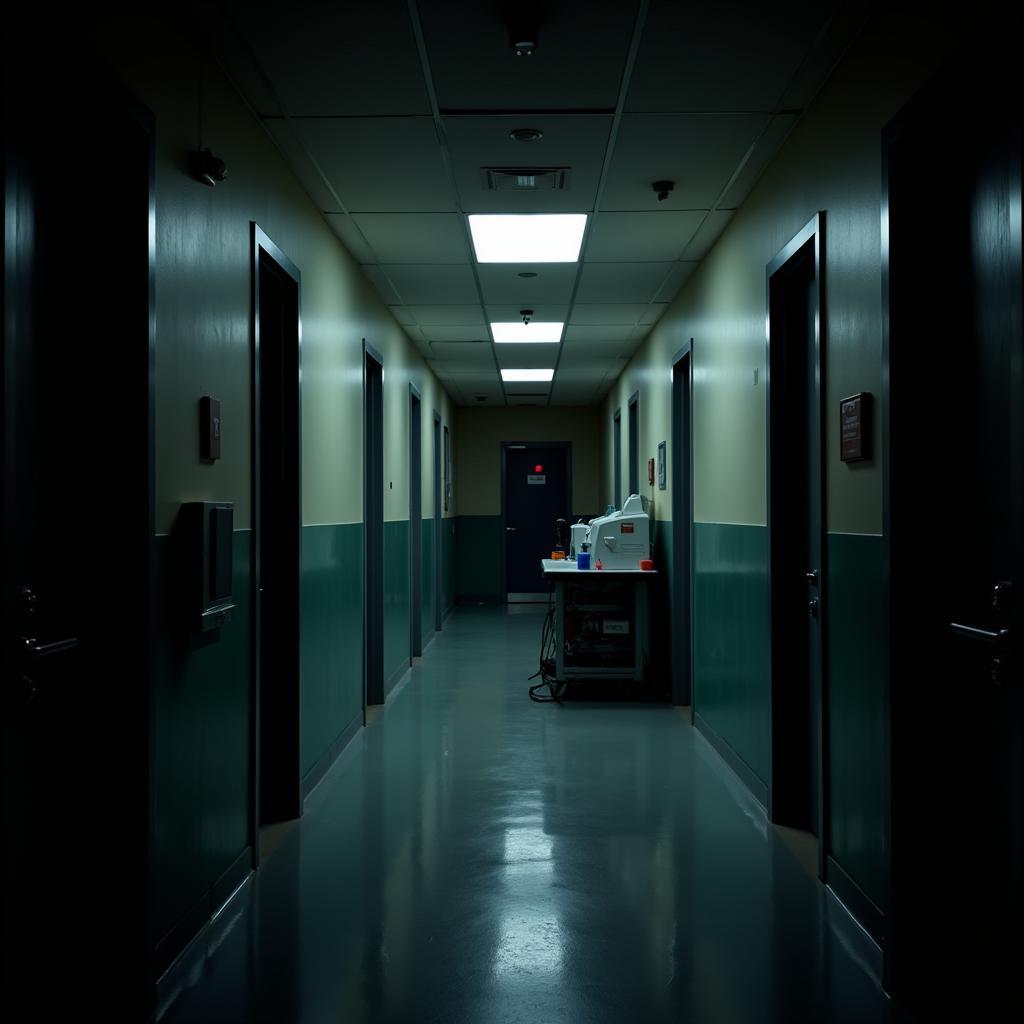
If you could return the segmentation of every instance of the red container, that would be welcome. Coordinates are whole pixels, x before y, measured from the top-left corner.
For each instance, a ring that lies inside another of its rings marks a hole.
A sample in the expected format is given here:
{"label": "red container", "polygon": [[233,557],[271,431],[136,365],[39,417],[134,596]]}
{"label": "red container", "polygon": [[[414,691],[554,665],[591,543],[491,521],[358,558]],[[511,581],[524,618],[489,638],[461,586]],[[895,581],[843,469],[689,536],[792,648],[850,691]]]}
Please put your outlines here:
{"label": "red container", "polygon": [[654,566],[653,559],[641,559],[639,562],[639,568],[644,571],[652,571]]}

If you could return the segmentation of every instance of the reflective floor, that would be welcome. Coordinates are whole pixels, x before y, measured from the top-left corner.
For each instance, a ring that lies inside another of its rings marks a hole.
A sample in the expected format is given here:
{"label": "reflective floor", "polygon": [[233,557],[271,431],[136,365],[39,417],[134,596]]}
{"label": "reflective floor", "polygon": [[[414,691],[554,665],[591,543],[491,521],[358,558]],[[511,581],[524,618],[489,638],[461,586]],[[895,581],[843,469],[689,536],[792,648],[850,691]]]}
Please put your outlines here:
{"label": "reflective floor", "polygon": [[612,704],[537,705],[527,700],[527,677],[535,670],[540,644],[540,610],[459,609],[388,704],[356,738],[309,800],[304,820],[286,834],[252,882],[223,913],[206,946],[165,1004],[164,1020],[196,1022],[530,1022],[635,1022],[886,1021],[899,1019],[866,970],[856,939],[792,849],[769,825],[746,791],[677,710],[667,706]]}

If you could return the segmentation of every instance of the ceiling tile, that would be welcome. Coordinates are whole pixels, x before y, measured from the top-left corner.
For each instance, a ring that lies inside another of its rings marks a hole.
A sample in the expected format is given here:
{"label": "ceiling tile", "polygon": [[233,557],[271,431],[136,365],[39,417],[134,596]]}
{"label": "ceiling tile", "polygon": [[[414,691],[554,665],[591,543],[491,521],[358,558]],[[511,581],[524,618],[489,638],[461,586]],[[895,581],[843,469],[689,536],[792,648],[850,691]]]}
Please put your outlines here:
{"label": "ceiling tile", "polygon": [[446,371],[462,374],[471,372],[480,373],[493,372],[495,365],[490,343],[452,343],[436,342],[430,344],[431,363],[443,364]]}
{"label": "ceiling tile", "polygon": [[472,303],[478,296],[472,272],[468,265],[457,265],[441,264],[437,265],[415,264],[406,265],[382,264],[380,269],[385,272],[404,303],[414,305],[433,302],[457,304],[462,303]]}
{"label": "ceiling tile", "polygon": [[651,325],[656,324],[670,304],[666,302],[660,302],[649,305],[643,316],[640,318],[639,323],[643,325]]}
{"label": "ceiling tile", "polygon": [[592,325],[569,325],[566,330],[566,340],[576,342],[613,342],[624,343],[629,337],[632,330],[632,325],[597,326]]}
{"label": "ceiling tile", "polygon": [[404,297],[399,296],[385,272],[379,266],[362,266],[362,271],[376,288],[383,301],[389,305],[401,305]]}
{"label": "ceiling tile", "polygon": [[484,326],[450,325],[452,324],[438,325],[431,324],[422,328],[424,336],[431,342],[453,342],[466,343],[484,341],[489,343],[488,331]]}
{"label": "ceiling tile", "polygon": [[509,397],[516,396],[537,396],[545,400],[550,392],[550,384],[546,382],[504,382],[503,387],[505,392]]}
{"label": "ceiling tile", "polygon": [[460,215],[453,213],[360,213],[353,217],[381,263],[468,263],[470,259],[469,244],[463,220]]}
{"label": "ceiling tile", "polygon": [[586,261],[669,261],[677,259],[705,217],[704,211],[664,211],[645,212],[614,212],[598,214],[587,242],[584,257]]}
{"label": "ceiling tile", "polygon": [[439,104],[444,107],[515,110],[520,109],[614,107],[635,21],[636,0],[594,4],[591,0],[564,0],[546,5],[537,56],[524,59],[515,55],[509,45],[509,31],[497,3],[468,4],[463,0],[430,0],[419,8]]}
{"label": "ceiling tile", "polygon": [[[541,304],[561,304],[568,305],[577,273],[577,264],[481,264],[476,267],[485,301],[489,303],[510,305],[516,308],[534,308]],[[520,278],[519,273],[536,273],[536,278]]]}
{"label": "ceiling tile", "polygon": [[633,325],[645,313],[646,305],[642,303],[623,304],[605,303],[598,303],[586,304],[576,303],[573,308],[569,322],[574,325],[583,325],[606,326],[624,324]]}
{"label": "ceiling tile", "polygon": [[328,213],[324,217],[357,263],[370,264],[377,262],[376,255],[366,242],[360,231],[349,215]]}
{"label": "ceiling tile", "polygon": [[291,126],[290,122],[280,119],[268,118],[262,122],[275,141],[305,190],[319,210],[338,210],[338,204],[319,170],[311,159],[302,140]]}
{"label": "ceiling tile", "polygon": [[650,8],[630,84],[626,107],[627,111],[773,111],[816,36],[830,17],[836,1],[803,0],[774,5],[727,2],[711,4],[684,4],[674,0],[655,0]]}
{"label": "ceiling tile", "polygon": [[590,341],[575,339],[568,339],[563,345],[559,366],[559,374],[564,369],[576,369],[601,366],[621,365],[624,361],[623,354],[628,343],[618,339],[607,341]]}
{"label": "ceiling tile", "polygon": [[673,300],[696,269],[698,264],[694,262],[681,262],[673,265],[669,273],[654,296],[652,301],[669,303]]}
{"label": "ceiling tile", "polygon": [[416,323],[416,318],[408,308],[401,305],[393,304],[388,306],[390,311],[398,323],[404,326],[413,325]]}
{"label": "ceiling tile", "polygon": [[779,150],[798,119],[794,114],[774,116],[770,124],[755,146],[746,163],[721,199],[719,206],[734,208],[740,206],[749,194],[755,183]]}
{"label": "ceiling tile", "polygon": [[[532,320],[538,322],[565,322],[568,311],[568,304],[536,304],[529,307],[533,310]],[[521,320],[520,311],[523,307],[516,305],[495,305],[489,304],[485,307],[489,322],[512,322]]]}
{"label": "ceiling tile", "polygon": [[364,4],[292,3],[284,14],[279,5],[263,0],[230,0],[235,21],[289,115],[394,114],[430,113],[430,109],[406,0],[378,0]]}
{"label": "ceiling tile", "polygon": [[[712,208],[750,147],[769,121],[768,115],[755,114],[660,115],[631,114],[622,118],[607,183],[602,198],[602,208],[606,210],[691,210]],[[675,189],[662,203],[650,184],[662,179],[675,181]]]}
{"label": "ceiling tile", "polygon": [[[593,208],[612,120],[610,116],[549,116],[525,114],[513,116],[445,116],[444,123],[455,176],[463,209],[469,212],[519,213],[556,212],[587,212]],[[512,191],[493,191],[485,188],[481,172],[482,167],[569,167],[568,188],[562,190]],[[511,131],[523,127],[535,128],[544,134],[541,140],[530,143],[519,143],[510,138]]]}
{"label": "ceiling tile", "polygon": [[444,167],[433,121],[430,117],[294,118],[290,121],[349,212],[442,212],[455,210],[451,186]]}
{"label": "ceiling tile", "polygon": [[686,260],[693,261],[700,261],[705,257],[723,231],[735,212],[734,210],[718,210],[709,214],[707,218],[687,247],[683,255]]}
{"label": "ceiling tile", "polygon": [[576,299],[584,303],[610,302],[615,303],[646,303],[654,299],[657,291],[666,277],[673,269],[675,264],[662,262],[638,263],[587,263],[584,267]]}
{"label": "ceiling tile", "polygon": [[461,325],[478,327],[486,333],[481,307],[477,304],[430,304],[422,303],[410,307],[410,313],[420,325],[426,326],[433,325]]}
{"label": "ceiling tile", "polygon": [[494,346],[500,368],[554,368],[558,359],[560,345],[554,344],[543,344],[523,345],[514,344]]}

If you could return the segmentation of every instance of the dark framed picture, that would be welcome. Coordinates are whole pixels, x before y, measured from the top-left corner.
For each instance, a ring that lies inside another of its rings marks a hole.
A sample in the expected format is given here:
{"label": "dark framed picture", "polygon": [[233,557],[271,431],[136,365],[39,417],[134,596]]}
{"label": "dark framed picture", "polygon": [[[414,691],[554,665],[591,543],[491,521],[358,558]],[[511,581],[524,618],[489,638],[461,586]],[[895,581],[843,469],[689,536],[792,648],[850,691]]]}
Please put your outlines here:
{"label": "dark framed picture", "polygon": [[658,444],[657,465],[657,485],[659,490],[666,490],[666,442],[663,441]]}

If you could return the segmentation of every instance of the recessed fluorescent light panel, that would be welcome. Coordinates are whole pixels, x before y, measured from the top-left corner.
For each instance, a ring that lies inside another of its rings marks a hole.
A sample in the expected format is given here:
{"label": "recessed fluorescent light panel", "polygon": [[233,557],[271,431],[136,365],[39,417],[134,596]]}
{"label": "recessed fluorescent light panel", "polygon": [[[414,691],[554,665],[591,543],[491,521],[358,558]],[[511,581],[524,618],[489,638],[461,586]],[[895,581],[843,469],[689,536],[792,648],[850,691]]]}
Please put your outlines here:
{"label": "recessed fluorescent light panel", "polygon": [[564,322],[533,322],[525,323],[520,322],[492,322],[490,325],[495,343],[558,343],[561,339]]}
{"label": "recessed fluorescent light panel", "polygon": [[476,256],[479,263],[533,263],[574,262],[578,260],[587,218],[587,214],[550,214],[504,215],[471,214],[468,218]]}
{"label": "recessed fluorescent light panel", "polygon": [[554,369],[502,369],[501,374],[503,382],[549,382],[553,379]]}

